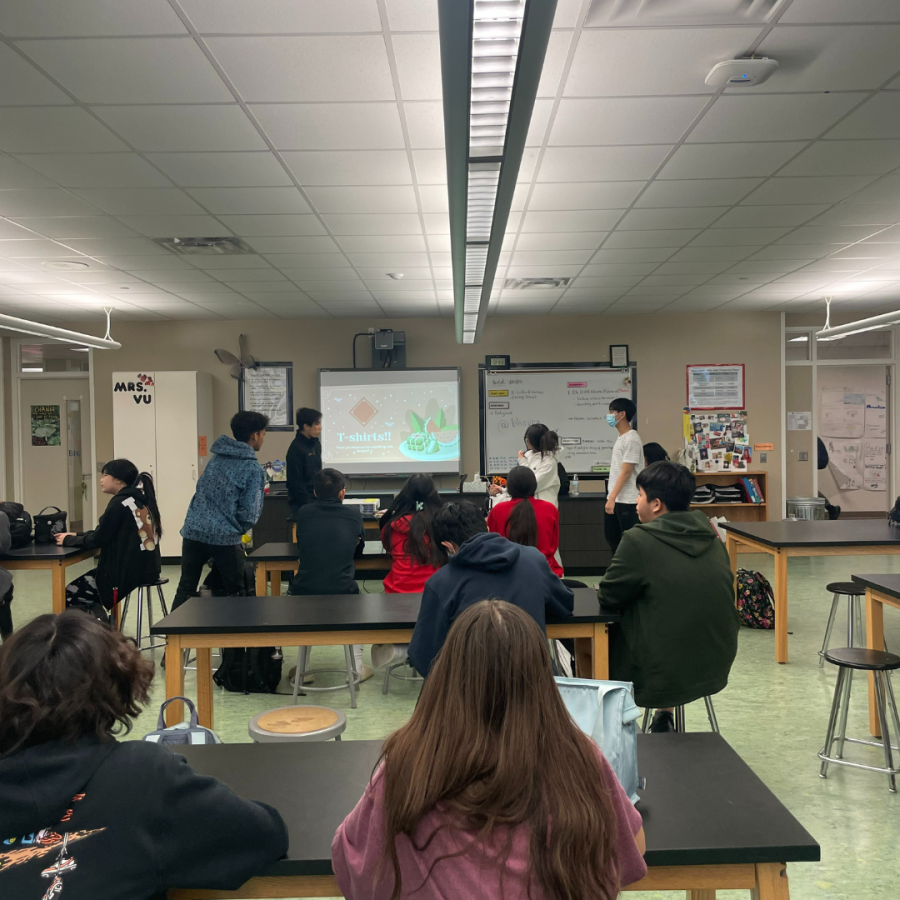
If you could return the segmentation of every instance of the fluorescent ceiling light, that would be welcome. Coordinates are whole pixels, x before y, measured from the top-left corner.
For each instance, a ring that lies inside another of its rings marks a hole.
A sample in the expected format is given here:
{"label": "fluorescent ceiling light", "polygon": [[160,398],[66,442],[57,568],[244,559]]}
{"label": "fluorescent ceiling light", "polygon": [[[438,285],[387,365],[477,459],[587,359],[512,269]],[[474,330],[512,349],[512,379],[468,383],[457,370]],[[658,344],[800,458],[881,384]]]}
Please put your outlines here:
{"label": "fluorescent ceiling light", "polygon": [[37,336],[48,337],[61,342],[78,344],[82,347],[101,349],[121,349],[121,344],[109,338],[109,312],[107,312],[107,336],[103,338],[76,332],[6,315],[0,313],[0,327],[21,333]]}
{"label": "fluorescent ceiling light", "polygon": [[817,341],[830,341],[839,340],[853,334],[876,330],[900,323],[900,310],[889,313],[852,322],[837,326],[830,326],[830,307],[832,297],[827,297],[826,302],[826,326],[815,334]]}

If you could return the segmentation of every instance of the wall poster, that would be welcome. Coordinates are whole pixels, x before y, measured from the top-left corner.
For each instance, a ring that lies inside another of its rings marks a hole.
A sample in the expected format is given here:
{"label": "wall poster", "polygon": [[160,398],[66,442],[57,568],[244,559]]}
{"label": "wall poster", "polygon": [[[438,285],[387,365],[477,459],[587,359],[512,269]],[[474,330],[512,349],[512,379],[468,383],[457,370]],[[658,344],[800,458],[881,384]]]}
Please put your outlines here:
{"label": "wall poster", "polygon": [[60,405],[31,405],[31,446],[61,446],[60,416]]}
{"label": "wall poster", "polygon": [[744,387],[744,379],[745,369],[744,364],[713,364],[711,365],[690,365],[686,366],[687,376],[687,406],[693,410],[745,410]]}
{"label": "wall poster", "polygon": [[239,385],[239,409],[244,410],[253,410],[267,415],[270,419],[267,431],[294,431],[292,385],[292,372],[293,364],[289,362],[260,362],[254,367],[243,369]]}

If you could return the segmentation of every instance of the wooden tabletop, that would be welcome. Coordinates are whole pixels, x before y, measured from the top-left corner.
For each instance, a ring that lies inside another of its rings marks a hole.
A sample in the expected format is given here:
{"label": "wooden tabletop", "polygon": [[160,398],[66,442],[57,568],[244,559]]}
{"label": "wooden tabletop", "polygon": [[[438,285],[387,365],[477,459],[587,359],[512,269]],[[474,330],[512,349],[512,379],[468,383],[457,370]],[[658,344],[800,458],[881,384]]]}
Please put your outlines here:
{"label": "wooden tabletop", "polygon": [[727,531],[739,536],[744,536],[754,541],[774,547],[895,545],[900,544],[900,528],[890,526],[884,518],[878,519],[854,519],[817,521],[791,520],[760,522],[726,522],[721,525]]}
{"label": "wooden tabletop", "polygon": [[[355,594],[249,597],[194,597],[152,626],[150,634],[238,634],[280,632],[318,632],[325,631],[414,629],[419,613],[422,594],[361,593]],[[576,588],[574,616],[565,619],[547,618],[548,625],[563,622],[593,623],[620,621],[620,615],[601,610],[595,591],[589,588]]]}
{"label": "wooden tabletop", "polygon": [[50,560],[54,561],[65,560],[81,554],[96,552],[82,547],[70,547],[58,546],[55,542],[51,544],[30,544],[24,547],[10,550],[7,554],[0,554],[0,562],[7,560]]}
{"label": "wooden tabletop", "polygon": [[[820,846],[727,743],[717,734],[692,733],[688,734],[638,735],[639,772],[648,782],[637,808],[642,814],[647,844],[646,860],[649,866],[712,865],[814,861],[820,860]],[[289,853],[262,874],[279,877],[332,875],[330,847],[334,832],[362,795],[381,751],[381,741],[345,741],[339,742],[271,744],[231,744],[169,748],[184,755],[195,771],[218,778],[244,797],[264,801],[279,809],[288,827],[290,839]]]}

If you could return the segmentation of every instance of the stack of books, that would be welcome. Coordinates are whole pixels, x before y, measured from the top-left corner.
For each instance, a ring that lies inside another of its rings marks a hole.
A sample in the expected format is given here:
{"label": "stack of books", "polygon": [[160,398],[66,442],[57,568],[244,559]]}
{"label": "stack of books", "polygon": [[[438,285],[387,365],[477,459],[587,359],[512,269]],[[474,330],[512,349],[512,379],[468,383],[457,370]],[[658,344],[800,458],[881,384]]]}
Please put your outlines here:
{"label": "stack of books", "polygon": [[737,483],[729,485],[714,485],[715,503],[741,503],[744,499],[743,493],[740,485]]}
{"label": "stack of books", "polygon": [[696,487],[692,502],[694,504],[709,504],[715,502],[715,492],[712,485],[707,484],[703,484]]}
{"label": "stack of books", "polygon": [[741,485],[744,495],[745,502],[759,504],[764,502],[764,498],[758,482],[755,477],[741,477]]}

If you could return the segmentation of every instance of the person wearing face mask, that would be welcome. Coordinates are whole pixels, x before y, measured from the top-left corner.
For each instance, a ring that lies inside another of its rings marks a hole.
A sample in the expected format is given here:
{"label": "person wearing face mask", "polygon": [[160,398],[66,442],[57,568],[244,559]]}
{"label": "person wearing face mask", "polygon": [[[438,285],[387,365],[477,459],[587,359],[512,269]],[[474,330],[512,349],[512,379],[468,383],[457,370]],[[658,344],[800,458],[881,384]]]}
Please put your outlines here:
{"label": "person wearing face mask", "polygon": [[619,433],[612,452],[605,510],[604,529],[606,539],[614,554],[624,533],[638,523],[637,505],[638,495],[636,480],[644,465],[643,445],[638,433],[630,424],[636,413],[636,406],[632,400],[625,398],[617,398],[610,403],[606,422]]}

